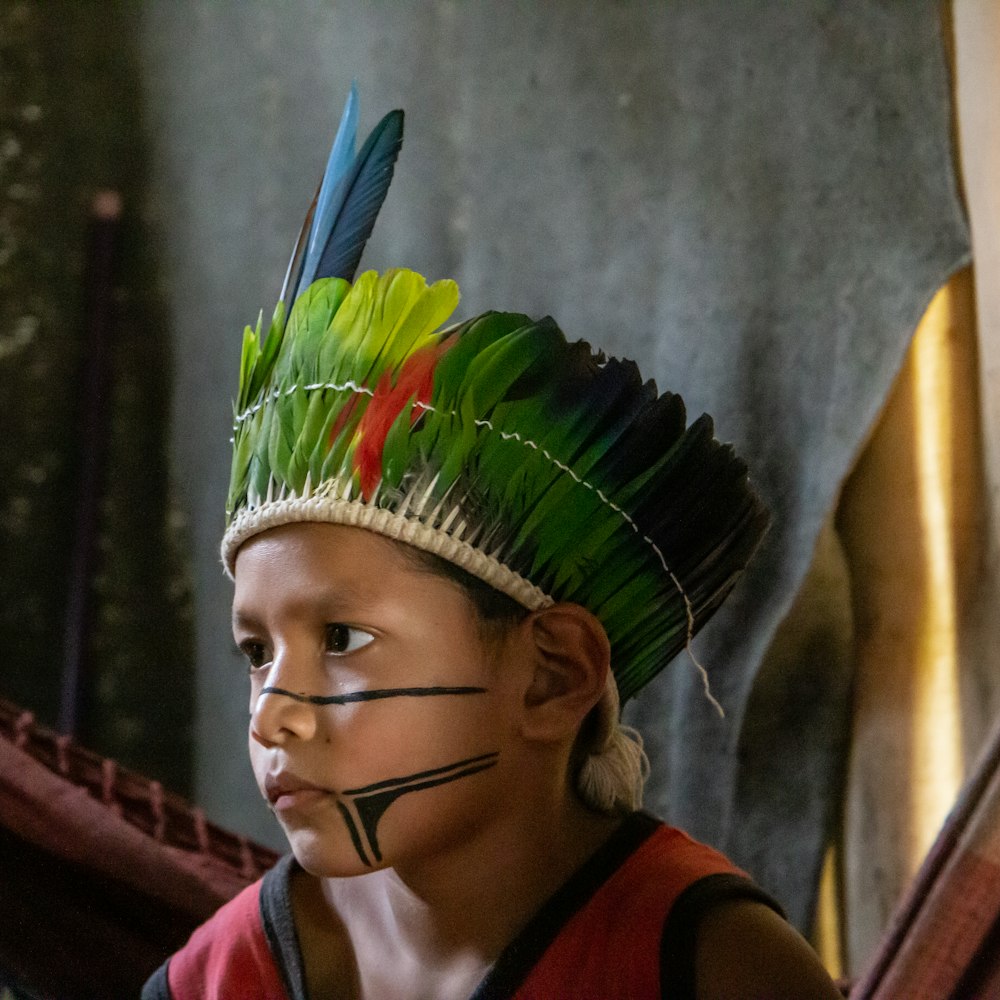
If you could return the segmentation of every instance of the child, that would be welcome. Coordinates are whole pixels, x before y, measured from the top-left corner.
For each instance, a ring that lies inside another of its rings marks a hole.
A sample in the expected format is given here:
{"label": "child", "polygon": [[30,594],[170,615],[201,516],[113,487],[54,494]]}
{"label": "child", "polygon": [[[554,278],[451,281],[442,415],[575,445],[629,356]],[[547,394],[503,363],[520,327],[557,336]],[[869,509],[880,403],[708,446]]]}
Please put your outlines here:
{"label": "child", "polygon": [[637,735],[619,724],[619,707],[686,646],[731,588],[765,529],[766,516],[737,457],[714,440],[707,416],[687,428],[681,399],[642,383],[635,366],[568,343],[552,321],[492,312],[436,334],[458,304],[457,286],[402,270],[351,279],[390,178],[401,135],[401,113],[386,116],[355,159],[353,94],[266,340],[248,330],[244,342],[223,560],[234,579],[233,629],[250,671],[250,756],[258,783],[289,838],[293,854],[215,915],[146,985],[146,998],[538,998],[826,998],[838,995],[808,946],[777,915],[773,904],[722,856],[638,810],[646,764]]}

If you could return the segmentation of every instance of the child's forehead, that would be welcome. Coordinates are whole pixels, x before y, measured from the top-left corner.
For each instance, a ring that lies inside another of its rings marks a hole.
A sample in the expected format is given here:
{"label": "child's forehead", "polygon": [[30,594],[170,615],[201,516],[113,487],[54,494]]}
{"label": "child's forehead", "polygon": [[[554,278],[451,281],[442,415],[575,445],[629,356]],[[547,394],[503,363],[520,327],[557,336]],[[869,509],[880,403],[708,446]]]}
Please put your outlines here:
{"label": "child's forehead", "polygon": [[339,575],[348,567],[369,568],[374,564],[393,563],[401,570],[410,566],[411,558],[407,552],[408,546],[378,533],[354,526],[316,521],[300,521],[269,528],[249,538],[242,546],[236,557],[237,580],[241,560],[245,563],[247,554],[268,560],[285,560],[298,562],[304,569],[322,574],[325,570],[332,575]]}
{"label": "child's forehead", "polygon": [[[283,601],[290,606],[322,605],[326,608],[375,606],[391,602],[416,604],[441,597],[440,590],[461,594],[459,585],[433,572],[410,545],[361,528],[318,522],[299,522],[269,529],[250,538],[238,552],[235,567],[234,620],[254,615],[258,607]],[[472,606],[463,600],[462,605],[472,618]]]}

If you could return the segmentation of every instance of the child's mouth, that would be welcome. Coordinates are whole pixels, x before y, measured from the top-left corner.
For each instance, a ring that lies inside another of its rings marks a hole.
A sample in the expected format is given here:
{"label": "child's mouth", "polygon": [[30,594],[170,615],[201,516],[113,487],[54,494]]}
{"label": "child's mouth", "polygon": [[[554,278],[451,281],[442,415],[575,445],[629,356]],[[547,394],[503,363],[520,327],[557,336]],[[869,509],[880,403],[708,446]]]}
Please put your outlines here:
{"label": "child's mouth", "polygon": [[288,772],[268,773],[265,779],[265,794],[271,808],[276,812],[280,812],[307,808],[329,795],[328,791]]}

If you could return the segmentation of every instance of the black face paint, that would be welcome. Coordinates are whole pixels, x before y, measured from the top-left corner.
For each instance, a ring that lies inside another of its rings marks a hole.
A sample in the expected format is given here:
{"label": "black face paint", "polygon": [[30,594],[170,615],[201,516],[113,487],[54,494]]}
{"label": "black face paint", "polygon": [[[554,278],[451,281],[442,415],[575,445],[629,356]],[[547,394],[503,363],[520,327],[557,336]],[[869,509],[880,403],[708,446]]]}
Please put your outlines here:
{"label": "black face paint", "polygon": [[286,696],[298,702],[316,705],[338,705],[400,697],[422,697],[481,694],[486,693],[487,689],[480,687],[433,687],[426,687],[375,689],[352,692],[341,695],[324,696],[299,694],[277,687],[264,687],[259,695],[274,694]]}
{"label": "black face paint", "polygon": [[492,752],[441,767],[404,776],[381,781],[359,788],[347,790],[338,794],[337,805],[347,825],[353,843],[363,863],[372,868],[372,863],[361,843],[361,833],[375,862],[380,862],[382,858],[377,838],[377,825],[387,809],[402,795],[446,784],[494,767],[499,757],[499,752]]}
{"label": "black face paint", "polygon": [[[382,859],[377,837],[378,823],[391,805],[402,795],[443,785],[494,767],[499,757],[499,752],[491,752],[433,769],[384,780],[366,786],[334,793],[337,806],[361,861],[370,868]],[[286,696],[298,702],[316,705],[338,705],[400,697],[462,696],[488,693],[486,688],[466,686],[450,687],[429,687],[373,689],[328,696],[298,694],[278,687],[264,687],[260,693]]]}

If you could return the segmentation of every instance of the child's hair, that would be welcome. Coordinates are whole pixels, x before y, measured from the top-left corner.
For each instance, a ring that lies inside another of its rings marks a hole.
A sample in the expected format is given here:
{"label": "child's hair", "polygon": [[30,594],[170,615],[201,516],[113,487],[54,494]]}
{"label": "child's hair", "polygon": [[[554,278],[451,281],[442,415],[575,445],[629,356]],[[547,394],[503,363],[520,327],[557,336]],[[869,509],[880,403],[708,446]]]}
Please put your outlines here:
{"label": "child's hair", "polygon": [[587,735],[583,741],[578,737],[578,748],[581,754],[575,775],[577,792],[585,803],[595,810],[606,813],[629,812],[641,807],[644,784],[649,772],[649,762],[644,750],[641,734],[635,729],[621,723],[618,689],[613,672],[609,671],[605,691],[581,728],[581,736]]}
{"label": "child's hair", "polygon": [[[574,748],[571,763],[574,788],[584,804],[598,812],[611,814],[631,812],[641,806],[643,789],[649,768],[640,733],[631,727],[621,725],[619,695],[613,672],[609,670],[604,692],[581,726]],[[528,609],[460,567],[433,553],[403,545],[406,555],[416,567],[451,581],[460,587],[473,607],[486,639],[495,638],[498,631],[516,624],[529,614]]]}

